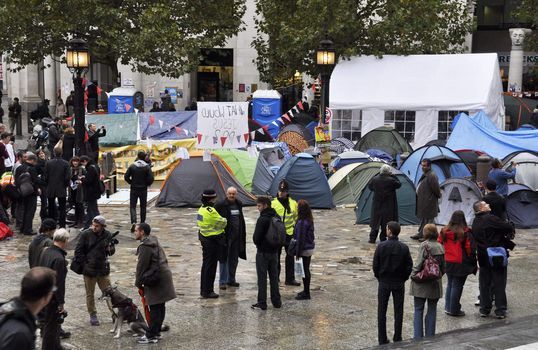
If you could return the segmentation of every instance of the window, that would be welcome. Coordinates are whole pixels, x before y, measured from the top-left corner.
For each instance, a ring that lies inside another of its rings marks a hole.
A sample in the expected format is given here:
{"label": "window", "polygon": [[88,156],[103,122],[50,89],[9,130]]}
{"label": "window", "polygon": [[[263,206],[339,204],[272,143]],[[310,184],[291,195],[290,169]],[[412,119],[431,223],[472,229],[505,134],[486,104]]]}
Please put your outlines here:
{"label": "window", "polygon": [[468,111],[438,111],[438,140],[448,140],[451,133],[450,126],[453,121],[455,116],[463,112],[468,114]]}
{"label": "window", "polygon": [[412,143],[414,139],[415,125],[415,111],[385,111],[385,116],[384,121],[385,125],[389,125],[394,127],[409,143]]}
{"label": "window", "polygon": [[353,141],[357,141],[361,136],[361,119],[362,115],[360,110],[335,110],[332,123],[332,138],[343,137]]}

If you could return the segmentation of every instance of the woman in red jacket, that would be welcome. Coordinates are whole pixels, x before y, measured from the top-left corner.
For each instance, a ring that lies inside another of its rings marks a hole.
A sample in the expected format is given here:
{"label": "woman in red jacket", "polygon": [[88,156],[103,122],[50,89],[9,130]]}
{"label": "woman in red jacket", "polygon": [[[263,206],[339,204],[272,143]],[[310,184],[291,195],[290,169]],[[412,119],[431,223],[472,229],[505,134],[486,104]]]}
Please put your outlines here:
{"label": "woman in red jacket", "polygon": [[467,225],[464,213],[460,209],[453,213],[448,225],[442,229],[439,237],[439,241],[443,246],[445,250],[446,274],[448,279],[445,296],[445,314],[452,316],[464,316],[465,312],[461,308],[460,300],[465,282],[468,275],[472,273],[475,274],[477,269],[476,262],[476,250],[471,246],[470,236],[471,230]]}

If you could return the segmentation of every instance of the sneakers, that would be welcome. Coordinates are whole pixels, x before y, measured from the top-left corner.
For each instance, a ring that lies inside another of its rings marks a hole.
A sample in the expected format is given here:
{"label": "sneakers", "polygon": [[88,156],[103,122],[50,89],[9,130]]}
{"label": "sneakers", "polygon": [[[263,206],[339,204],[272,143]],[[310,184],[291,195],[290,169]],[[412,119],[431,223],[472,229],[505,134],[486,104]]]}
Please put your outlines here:
{"label": "sneakers", "polygon": [[144,335],[138,339],[138,343],[141,344],[151,344],[158,343],[158,339],[156,337],[152,338],[148,338]]}
{"label": "sneakers", "polygon": [[251,305],[251,308],[254,310],[265,310],[263,311],[267,310],[267,305],[258,303]]}
{"label": "sneakers", "polygon": [[504,319],[506,318],[506,314],[497,314],[495,317],[498,319]]}
{"label": "sneakers", "polygon": [[479,312],[480,316],[480,317],[485,318],[489,316],[489,313],[488,313],[481,311]]}
{"label": "sneakers", "polygon": [[91,315],[90,316],[90,324],[93,326],[99,326],[100,324],[99,320],[95,314]]}
{"label": "sneakers", "polygon": [[480,299],[477,299],[474,304],[476,306],[480,306]]}

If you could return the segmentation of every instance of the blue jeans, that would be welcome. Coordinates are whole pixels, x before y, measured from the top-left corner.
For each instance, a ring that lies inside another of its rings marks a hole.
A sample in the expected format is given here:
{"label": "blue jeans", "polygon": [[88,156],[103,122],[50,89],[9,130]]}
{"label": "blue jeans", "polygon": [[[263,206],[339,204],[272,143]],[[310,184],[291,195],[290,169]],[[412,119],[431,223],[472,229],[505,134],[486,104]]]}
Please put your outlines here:
{"label": "blue jeans", "polygon": [[229,275],[228,270],[228,266],[227,261],[219,261],[219,285],[225,285],[229,282],[228,279]]}
{"label": "blue jeans", "polygon": [[461,306],[460,301],[464,285],[466,281],[467,276],[456,276],[447,274],[447,284],[445,296],[445,311],[455,315],[461,311]]}
{"label": "blue jeans", "polygon": [[[424,298],[414,297],[414,306],[415,310],[414,315],[414,339],[416,340],[422,338],[424,333],[424,327],[425,329],[425,336],[430,337],[435,335],[436,319],[436,311],[438,299],[428,299]],[[424,319],[424,311],[426,300],[428,301],[428,310]]]}

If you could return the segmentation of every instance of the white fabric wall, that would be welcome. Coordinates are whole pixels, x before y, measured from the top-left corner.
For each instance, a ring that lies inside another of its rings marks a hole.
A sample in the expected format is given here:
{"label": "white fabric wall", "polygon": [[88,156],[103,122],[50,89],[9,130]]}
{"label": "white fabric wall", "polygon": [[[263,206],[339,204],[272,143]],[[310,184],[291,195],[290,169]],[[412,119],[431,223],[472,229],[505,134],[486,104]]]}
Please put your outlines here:
{"label": "white fabric wall", "polygon": [[414,149],[416,149],[424,145],[429,141],[434,140],[438,138],[438,110],[427,110],[425,111],[416,111],[415,116],[415,131],[414,142],[411,144]]}
{"label": "white fabric wall", "polygon": [[361,135],[364,135],[370,131],[376,128],[384,125],[384,118],[385,112],[382,110],[362,110],[362,118]]}

